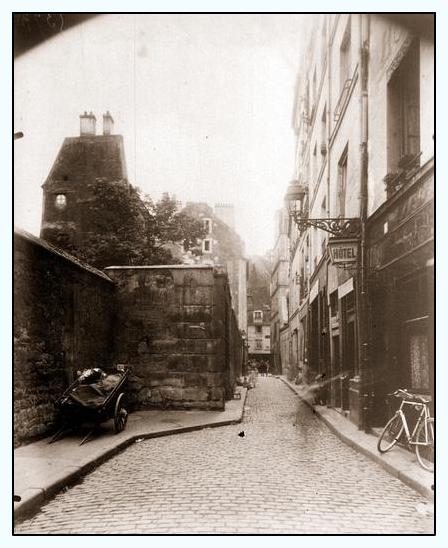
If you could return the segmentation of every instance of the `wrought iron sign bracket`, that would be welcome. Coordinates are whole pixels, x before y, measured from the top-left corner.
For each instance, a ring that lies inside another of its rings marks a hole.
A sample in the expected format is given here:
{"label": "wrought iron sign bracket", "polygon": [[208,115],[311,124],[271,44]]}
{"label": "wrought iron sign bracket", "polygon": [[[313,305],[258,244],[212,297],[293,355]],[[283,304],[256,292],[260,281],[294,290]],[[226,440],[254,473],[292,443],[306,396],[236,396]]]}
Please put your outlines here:
{"label": "wrought iron sign bracket", "polygon": [[291,214],[300,231],[302,232],[311,226],[321,229],[339,238],[359,238],[361,233],[361,222],[360,218],[321,218],[311,219],[303,216],[298,212],[291,212]]}

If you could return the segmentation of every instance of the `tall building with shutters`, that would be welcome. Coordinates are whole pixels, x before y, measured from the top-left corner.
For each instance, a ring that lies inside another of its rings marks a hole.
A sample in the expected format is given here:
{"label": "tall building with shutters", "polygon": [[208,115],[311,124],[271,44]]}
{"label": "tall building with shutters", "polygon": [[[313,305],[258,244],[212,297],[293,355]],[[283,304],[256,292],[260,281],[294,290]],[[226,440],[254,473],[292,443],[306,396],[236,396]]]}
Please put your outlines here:
{"label": "tall building with shutters", "polygon": [[309,219],[358,219],[362,228],[360,240],[363,264],[335,265],[329,253],[330,233],[314,226],[299,229],[294,220],[288,225],[289,251],[288,323],[281,345],[287,355],[289,376],[310,384],[320,374],[327,378],[325,402],[358,425],[382,425],[387,413],[386,394],[399,387],[431,395],[433,391],[433,236],[434,152],[433,148],[434,94],[434,19],[432,15],[357,14],[325,14],[316,17],[309,46],[301,67],[295,117],[297,144],[295,181],[306,191],[303,201],[303,215]]}

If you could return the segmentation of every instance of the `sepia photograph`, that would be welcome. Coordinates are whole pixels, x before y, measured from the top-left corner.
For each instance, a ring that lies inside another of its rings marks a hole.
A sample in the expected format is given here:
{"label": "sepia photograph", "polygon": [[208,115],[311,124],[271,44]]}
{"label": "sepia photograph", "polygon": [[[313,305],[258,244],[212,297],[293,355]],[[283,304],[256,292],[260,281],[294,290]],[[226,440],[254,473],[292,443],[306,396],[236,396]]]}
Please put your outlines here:
{"label": "sepia photograph", "polygon": [[203,12],[103,13],[17,11],[9,14],[12,26],[13,116],[13,335],[12,422],[13,484],[12,535],[435,535],[434,164],[435,118],[435,12],[207,13]]}

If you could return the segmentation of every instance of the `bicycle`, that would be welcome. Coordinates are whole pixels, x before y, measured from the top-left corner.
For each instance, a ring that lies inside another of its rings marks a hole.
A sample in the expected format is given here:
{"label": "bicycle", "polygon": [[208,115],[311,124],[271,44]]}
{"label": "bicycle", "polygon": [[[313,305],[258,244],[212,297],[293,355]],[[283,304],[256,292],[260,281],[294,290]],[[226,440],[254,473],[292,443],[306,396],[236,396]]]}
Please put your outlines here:
{"label": "bicycle", "polygon": [[[434,468],[434,418],[430,416],[429,405],[429,401],[404,389],[399,389],[388,396],[394,396],[402,399],[401,405],[394,415],[386,424],[381,434],[377,444],[378,452],[385,453],[394,447],[400,439],[404,431],[406,437],[406,441],[409,446],[413,446],[419,463],[424,469],[432,472]],[[411,434],[403,408],[407,405],[411,406],[420,413]]]}

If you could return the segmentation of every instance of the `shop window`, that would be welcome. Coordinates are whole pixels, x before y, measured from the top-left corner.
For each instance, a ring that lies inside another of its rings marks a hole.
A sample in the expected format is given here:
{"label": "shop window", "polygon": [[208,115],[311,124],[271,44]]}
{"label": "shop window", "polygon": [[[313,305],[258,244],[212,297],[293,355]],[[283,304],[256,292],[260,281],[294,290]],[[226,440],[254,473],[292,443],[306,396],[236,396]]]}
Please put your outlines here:
{"label": "shop window", "polygon": [[338,314],[339,305],[338,294],[338,290],[334,291],[330,294],[330,312],[332,317],[336,317]]}
{"label": "shop window", "polygon": [[58,209],[63,209],[66,207],[67,203],[66,195],[64,194],[57,194],[55,200],[55,204]]}
{"label": "shop window", "polygon": [[354,292],[352,291],[346,295],[345,300],[346,311],[349,312],[354,310],[355,306]]}
{"label": "shop window", "polygon": [[388,83],[387,92],[387,135],[388,173],[395,173],[420,152],[420,73],[419,44],[418,40],[414,40],[398,67],[394,72]]}
{"label": "shop window", "polygon": [[408,353],[408,361],[410,369],[411,390],[428,392],[430,389],[429,354],[426,319],[408,322],[406,328],[406,337]]}

